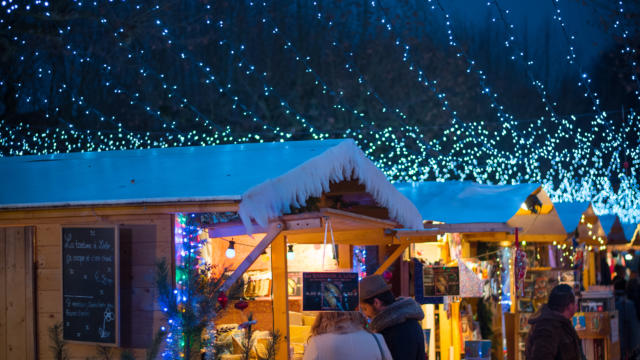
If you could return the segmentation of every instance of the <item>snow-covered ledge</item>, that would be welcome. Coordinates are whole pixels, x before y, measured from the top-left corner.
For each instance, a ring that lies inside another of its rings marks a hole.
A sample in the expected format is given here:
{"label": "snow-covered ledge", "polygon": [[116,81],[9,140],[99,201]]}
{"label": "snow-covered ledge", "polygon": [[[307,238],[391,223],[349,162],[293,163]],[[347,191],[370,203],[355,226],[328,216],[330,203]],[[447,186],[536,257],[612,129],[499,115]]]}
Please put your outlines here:
{"label": "snow-covered ledge", "polygon": [[387,209],[391,218],[407,228],[418,229],[423,228],[421,215],[415,205],[403,195],[390,183],[386,177],[365,155],[357,146],[352,139],[346,139],[337,145],[310,159],[282,175],[266,181],[247,190],[242,196],[239,206],[239,214],[248,232],[252,232],[252,220],[267,228],[269,220],[281,216],[291,208],[305,206],[307,198],[320,196],[324,192],[328,192],[332,181],[336,183],[347,180],[356,180],[365,186],[366,191],[372,196],[379,205]]}

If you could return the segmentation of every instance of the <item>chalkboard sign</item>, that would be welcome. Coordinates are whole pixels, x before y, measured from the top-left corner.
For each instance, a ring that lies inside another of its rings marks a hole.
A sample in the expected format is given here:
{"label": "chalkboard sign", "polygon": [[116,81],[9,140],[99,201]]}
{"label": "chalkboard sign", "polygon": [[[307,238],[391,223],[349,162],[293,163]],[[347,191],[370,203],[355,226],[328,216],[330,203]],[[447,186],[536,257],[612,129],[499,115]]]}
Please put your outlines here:
{"label": "chalkboard sign", "polygon": [[351,272],[304,272],[302,289],[303,297],[303,311],[355,311],[359,302],[358,274]]}
{"label": "chalkboard sign", "polygon": [[[423,270],[426,266],[419,261],[419,260],[414,258],[414,270],[413,275],[415,283],[414,284],[414,296],[416,301],[421,304],[444,304],[444,296],[432,296],[423,294],[425,291],[423,279],[424,274]],[[428,282],[433,280],[427,280]]]}
{"label": "chalkboard sign", "polygon": [[456,296],[460,295],[459,278],[459,267],[424,266],[423,271],[423,296],[427,297],[432,296]]}
{"label": "chalkboard sign", "polygon": [[63,254],[63,314],[64,336],[65,340],[110,344],[117,344],[117,319],[118,312],[117,291],[118,281],[116,228],[77,228],[62,228]]}

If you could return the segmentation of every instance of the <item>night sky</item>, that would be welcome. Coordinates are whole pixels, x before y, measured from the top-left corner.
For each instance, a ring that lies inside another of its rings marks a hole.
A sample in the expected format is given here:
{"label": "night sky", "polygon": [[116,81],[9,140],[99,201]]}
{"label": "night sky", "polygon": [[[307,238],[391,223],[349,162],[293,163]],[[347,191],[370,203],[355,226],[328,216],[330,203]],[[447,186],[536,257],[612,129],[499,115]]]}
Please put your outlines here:
{"label": "night sky", "polygon": [[265,3],[246,1],[104,1],[22,2],[3,0],[0,4],[0,154],[10,156],[64,152],[352,137],[392,180],[472,180],[485,183],[541,182],[556,201],[593,201],[599,213],[618,212],[626,222],[640,219],[638,118],[633,109],[640,103],[637,58],[639,6],[632,2],[553,0],[532,3],[510,0],[471,2],[463,0],[273,1]]}

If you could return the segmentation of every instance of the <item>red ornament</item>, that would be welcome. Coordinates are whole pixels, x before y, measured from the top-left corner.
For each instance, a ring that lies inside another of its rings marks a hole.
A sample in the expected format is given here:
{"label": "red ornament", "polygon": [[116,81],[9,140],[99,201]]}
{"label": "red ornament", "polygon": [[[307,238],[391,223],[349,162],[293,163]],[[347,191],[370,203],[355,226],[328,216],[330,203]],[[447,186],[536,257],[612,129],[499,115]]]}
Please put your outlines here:
{"label": "red ornament", "polygon": [[629,163],[628,161],[624,161],[623,163],[623,167],[626,169],[630,168],[629,167]]}
{"label": "red ornament", "polygon": [[220,305],[223,309],[226,308],[226,307],[228,303],[228,298],[225,293],[221,292],[218,296],[217,300]]}
{"label": "red ornament", "polygon": [[235,308],[242,311],[242,310],[246,309],[249,305],[247,301],[242,300],[237,302],[234,305]]}
{"label": "red ornament", "polygon": [[389,282],[392,278],[392,272],[388,271],[384,271],[382,275],[385,281]]}

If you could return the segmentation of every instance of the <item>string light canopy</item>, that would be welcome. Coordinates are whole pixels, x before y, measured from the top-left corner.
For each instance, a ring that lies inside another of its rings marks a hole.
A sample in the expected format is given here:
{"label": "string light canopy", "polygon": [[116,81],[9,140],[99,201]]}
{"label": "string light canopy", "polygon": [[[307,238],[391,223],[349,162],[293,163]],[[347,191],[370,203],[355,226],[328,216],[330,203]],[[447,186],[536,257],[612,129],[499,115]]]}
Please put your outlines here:
{"label": "string light canopy", "polygon": [[[446,1],[430,0],[424,4],[442,25],[449,49],[467,65],[461,75],[477,83],[478,96],[485,99],[492,118],[477,120],[462,119],[449,88],[439,81],[440,75],[421,63],[420,53],[389,13],[390,1],[368,1],[371,26],[396,46],[388,52],[401,70],[416,81],[422,96],[428,96],[448,122],[446,126],[423,123],[374,82],[378,72],[360,61],[353,39],[345,36],[347,23],[336,20],[330,9],[317,2],[309,4],[314,13],[313,24],[327,31],[326,48],[336,49],[342,69],[354,86],[347,90],[330,79],[323,60],[310,55],[308,47],[283,24],[266,3],[248,2],[247,26],[256,27],[282,56],[300,82],[310,83],[311,96],[321,105],[311,109],[300,104],[256,55],[255,44],[231,33],[238,23],[216,4],[195,3],[186,11],[194,17],[179,20],[171,10],[156,5],[148,6],[127,1],[105,4],[75,0],[69,9],[44,1],[21,3],[9,1],[0,3],[0,23],[21,68],[33,68],[33,72],[21,78],[0,75],[0,89],[19,89],[14,93],[21,111],[42,110],[42,118],[56,120],[55,125],[34,125],[31,121],[0,118],[0,153],[5,156],[82,151],[92,151],[345,137],[353,137],[362,149],[390,179],[399,181],[448,180],[472,180],[482,183],[510,184],[524,182],[541,182],[553,201],[591,201],[597,213],[617,213],[624,222],[640,222],[640,152],[638,115],[632,110],[604,111],[590,74],[585,71],[576,51],[576,35],[571,34],[559,0],[551,0],[559,37],[566,39],[567,61],[579,75],[576,82],[592,105],[589,113],[560,115],[554,101],[532,66],[540,62],[524,54],[524,42],[515,35],[515,23],[509,20],[510,12],[499,0],[487,1],[488,8],[495,10],[493,21],[503,23],[505,47],[511,49],[509,60],[522,65],[546,115],[524,119],[508,111],[501,102],[505,99],[474,54],[461,47],[455,21]],[[56,28],[56,39],[62,47],[65,66],[94,74],[96,94],[84,93],[80,82],[61,79],[49,49],[32,33],[21,31],[19,17],[64,20],[65,11],[78,11],[88,15],[85,20],[67,21]],[[164,47],[163,60],[192,70],[199,81],[194,92],[184,86],[178,73],[153,61],[154,48]],[[144,14],[150,42],[136,41],[136,33],[113,15],[125,11],[133,17]],[[80,30],[93,15],[97,21],[92,26],[99,42],[112,46],[113,52],[106,56],[82,39]],[[231,114],[227,120],[210,115],[193,93],[205,92],[220,100],[219,108]],[[615,32],[628,40],[633,34],[632,27],[624,21],[622,2],[616,9]],[[186,23],[211,33],[209,40],[198,42],[184,36]],[[225,75],[228,70],[212,57],[203,56],[197,46],[214,50],[228,67],[235,69],[232,78]],[[326,115],[348,119],[347,128],[334,130],[325,125]],[[138,130],[136,124],[127,120],[134,115],[153,124],[153,129]],[[104,98],[121,106],[101,106]],[[322,106],[328,109],[322,117],[314,116]],[[122,64],[126,64],[126,76],[118,75]],[[364,106],[353,99],[360,97],[368,99]],[[624,48],[620,52],[634,54],[635,50]],[[108,6],[111,16],[99,10]],[[268,104],[268,111],[259,110]]]}

